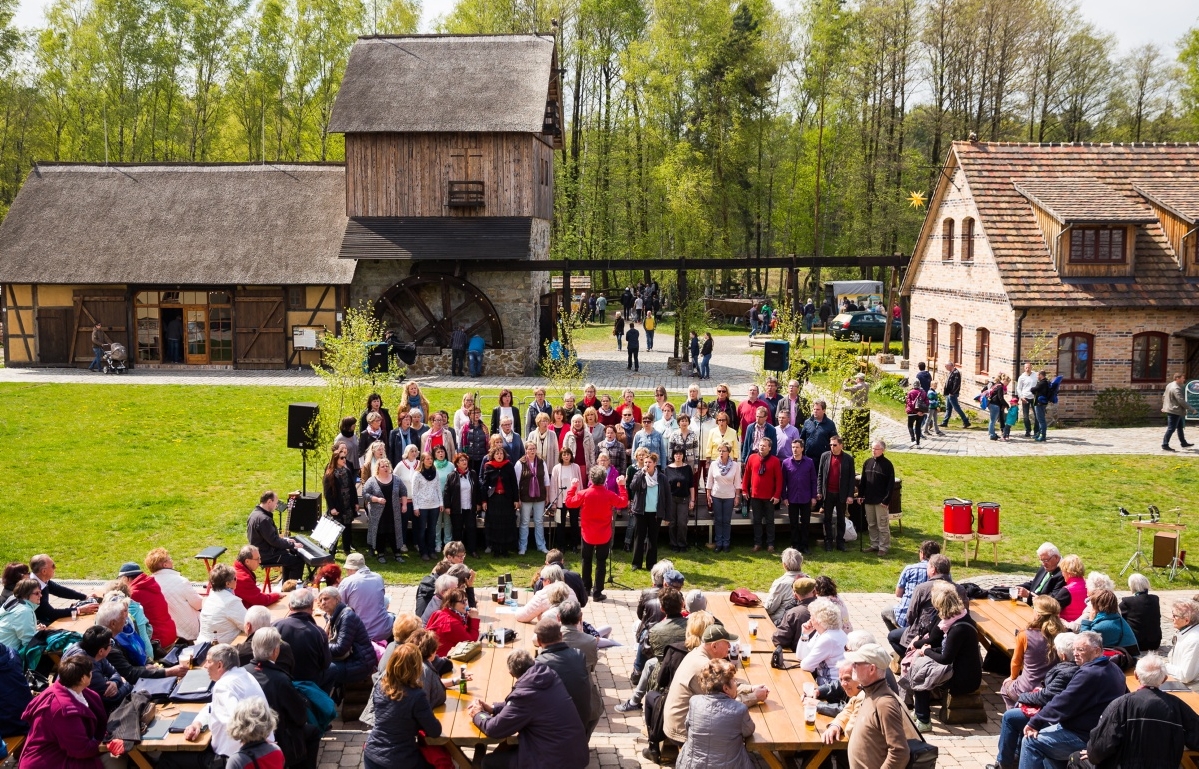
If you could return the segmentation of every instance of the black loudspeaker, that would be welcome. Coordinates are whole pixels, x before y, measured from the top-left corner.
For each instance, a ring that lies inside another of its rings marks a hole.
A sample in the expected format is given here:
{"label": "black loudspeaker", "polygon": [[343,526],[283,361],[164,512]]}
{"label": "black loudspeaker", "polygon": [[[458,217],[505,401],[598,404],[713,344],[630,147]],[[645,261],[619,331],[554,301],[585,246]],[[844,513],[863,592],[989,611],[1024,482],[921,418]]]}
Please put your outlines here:
{"label": "black loudspeaker", "polygon": [[317,493],[302,493],[296,492],[290,520],[290,530],[295,531],[310,531],[314,529],[320,517],[320,509],[321,495]]}
{"label": "black loudspeaker", "polygon": [[317,448],[317,439],[315,433],[315,420],[319,413],[319,406],[315,403],[292,403],[288,405],[287,448],[311,450]]}
{"label": "black loudspeaker", "polygon": [[375,342],[367,344],[367,369],[368,373],[386,373],[389,369],[389,361],[390,345],[386,342]]}
{"label": "black loudspeaker", "polygon": [[764,343],[764,370],[775,372],[783,372],[789,370],[789,351],[790,343],[787,341],[771,340]]}

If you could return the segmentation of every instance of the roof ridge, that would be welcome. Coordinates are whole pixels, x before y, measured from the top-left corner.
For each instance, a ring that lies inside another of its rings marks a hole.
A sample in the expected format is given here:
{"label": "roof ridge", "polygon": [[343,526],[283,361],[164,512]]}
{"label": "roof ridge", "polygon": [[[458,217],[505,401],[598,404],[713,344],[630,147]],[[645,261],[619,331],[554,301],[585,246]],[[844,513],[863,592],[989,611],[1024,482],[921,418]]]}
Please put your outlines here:
{"label": "roof ridge", "polygon": [[1199,147],[1199,142],[1023,142],[1001,141],[972,141],[959,139],[952,142],[954,146],[1022,147],[1035,148],[1070,147],[1079,147],[1088,148],[1095,147],[1102,148],[1106,147],[1179,148]]}
{"label": "roof ridge", "polygon": [[358,36],[357,40],[368,40],[372,39],[385,40],[397,39],[410,40],[439,39],[452,39],[456,38],[469,39],[504,39],[523,38],[530,39],[535,38],[540,39],[549,38],[554,41],[554,32],[528,32],[526,33],[464,33],[394,34],[364,34]]}
{"label": "roof ridge", "polygon": [[176,170],[215,170],[228,168],[272,170],[298,168],[344,168],[344,162],[336,161],[306,161],[263,163],[256,161],[226,161],[204,162],[168,161],[105,163],[101,162],[75,161],[34,161],[33,168],[37,170],[101,170],[105,169]]}

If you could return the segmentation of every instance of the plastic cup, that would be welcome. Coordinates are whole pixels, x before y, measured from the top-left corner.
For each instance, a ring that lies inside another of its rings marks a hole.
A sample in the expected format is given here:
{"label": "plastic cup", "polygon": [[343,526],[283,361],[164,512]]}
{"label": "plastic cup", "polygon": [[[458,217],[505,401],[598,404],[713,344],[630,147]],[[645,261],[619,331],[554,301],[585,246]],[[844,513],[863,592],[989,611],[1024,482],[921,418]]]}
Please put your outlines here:
{"label": "plastic cup", "polygon": [[751,620],[748,625],[749,630],[749,634],[752,639],[756,639],[758,631],[759,626],[757,620]]}
{"label": "plastic cup", "polygon": [[808,728],[813,729],[815,728],[817,709],[814,704],[804,705],[804,718],[805,724]]}
{"label": "plastic cup", "polygon": [[1019,588],[1015,587],[1011,587],[1009,591],[1010,597],[1012,601],[1018,600],[1019,594]]}
{"label": "plastic cup", "polygon": [[750,653],[747,649],[741,653],[741,663],[744,668],[749,667],[750,663]]}
{"label": "plastic cup", "polygon": [[805,696],[810,697],[814,696],[816,691],[816,687],[814,683],[810,682],[805,682],[803,686],[803,691]]}
{"label": "plastic cup", "polygon": [[77,621],[79,615],[77,607],[71,607],[71,618],[72,622]]}

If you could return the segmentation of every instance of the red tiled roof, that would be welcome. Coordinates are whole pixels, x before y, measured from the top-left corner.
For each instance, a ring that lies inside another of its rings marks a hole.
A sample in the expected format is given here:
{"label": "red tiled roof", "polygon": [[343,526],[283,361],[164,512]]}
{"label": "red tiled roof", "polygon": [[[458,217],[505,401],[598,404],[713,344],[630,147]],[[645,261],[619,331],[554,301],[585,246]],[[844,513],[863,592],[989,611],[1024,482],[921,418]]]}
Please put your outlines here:
{"label": "red tiled roof", "polygon": [[[1068,191],[1067,182],[1082,177],[1093,180],[1108,194],[1115,192],[1130,208],[1143,198],[1134,190],[1134,180],[1145,189],[1199,189],[1199,144],[1069,145],[954,142],[953,150],[966,178],[979,213],[981,226],[993,251],[1007,295],[1015,307],[1056,306],[1199,307],[1199,284],[1183,277],[1159,223],[1155,221],[1140,227],[1136,243],[1135,281],[1082,283],[1076,278],[1065,284],[1054,269],[1051,257],[1028,200],[1017,191],[1017,185],[1043,192],[1050,180],[1062,181],[1063,193]],[[1196,204],[1194,197],[1186,206],[1193,208]],[[1093,214],[1097,206],[1086,204]]]}
{"label": "red tiled roof", "polygon": [[1127,224],[1150,223],[1157,220],[1152,210],[1139,195],[1119,190],[1092,177],[1042,177],[1030,179],[1016,179],[1013,183],[1019,193],[1043,209],[1063,224],[1084,223],[1122,223]]}
{"label": "red tiled roof", "polygon": [[1159,179],[1135,180],[1132,187],[1145,198],[1168,210],[1194,226],[1199,220],[1199,177],[1187,179],[1172,179],[1167,182]]}

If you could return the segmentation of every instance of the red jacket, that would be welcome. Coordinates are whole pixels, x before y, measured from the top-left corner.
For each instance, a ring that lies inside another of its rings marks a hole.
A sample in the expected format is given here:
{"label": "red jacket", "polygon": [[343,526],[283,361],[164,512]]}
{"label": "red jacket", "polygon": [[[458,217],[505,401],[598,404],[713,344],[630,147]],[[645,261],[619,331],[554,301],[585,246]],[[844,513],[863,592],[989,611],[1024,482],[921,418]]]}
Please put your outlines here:
{"label": "red jacket", "polygon": [[629,503],[627,492],[623,486],[618,486],[619,493],[613,493],[601,484],[579,492],[578,486],[573,486],[567,493],[565,502],[566,508],[580,508],[580,523],[583,541],[591,545],[601,545],[610,541],[612,532],[611,525],[613,510],[627,507]]}
{"label": "red jacket", "polygon": [[234,594],[241,599],[246,609],[257,605],[268,606],[278,601],[281,597],[281,593],[264,593],[258,586],[255,574],[251,571],[240,561],[235,561],[234,566],[236,577],[236,582],[234,590]]}
{"label": "red jacket", "polygon": [[107,726],[107,716],[99,695],[88,687],[82,691],[88,705],[82,705],[65,686],[57,682],[35,697],[25,710],[22,719],[31,725],[21,755],[20,765],[21,769],[103,769],[99,748]]}
{"label": "red jacket", "polygon": [[479,637],[479,631],[480,621],[478,617],[468,617],[465,625],[461,617],[448,608],[436,611],[429,618],[426,628],[436,633],[439,640],[437,655],[444,657],[458,643],[464,641],[477,641]]}
{"label": "red jacket", "polygon": [[745,462],[742,472],[742,491],[748,498],[759,499],[782,498],[783,476],[781,461],[774,455],[769,455],[765,462],[765,472],[759,476],[758,471],[762,464],[762,457],[758,452],[754,452]]}
{"label": "red jacket", "polygon": [[177,631],[164,595],[158,582],[149,574],[143,572],[130,583],[131,598],[141,605],[152,630],[151,637],[164,649],[173,645],[177,639]]}

